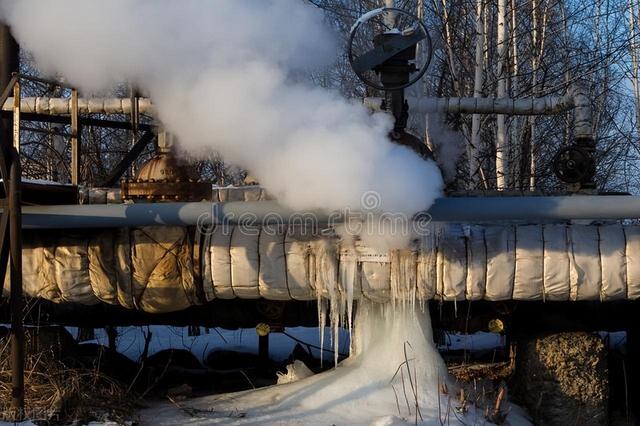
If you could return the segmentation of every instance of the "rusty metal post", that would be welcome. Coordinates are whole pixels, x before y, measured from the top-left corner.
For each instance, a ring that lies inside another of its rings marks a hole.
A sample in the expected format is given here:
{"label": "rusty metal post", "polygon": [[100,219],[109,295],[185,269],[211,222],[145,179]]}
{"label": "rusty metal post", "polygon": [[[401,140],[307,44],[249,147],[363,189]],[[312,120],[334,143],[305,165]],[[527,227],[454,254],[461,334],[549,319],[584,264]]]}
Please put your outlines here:
{"label": "rusty metal post", "polygon": [[[137,90],[132,85],[130,88],[130,100],[131,104],[130,119],[132,131],[131,136],[131,146],[130,150],[133,150],[138,140],[138,134],[140,118],[139,107],[139,95]],[[132,179],[136,174],[136,165],[134,160],[130,164],[129,171]]]}
{"label": "rusty metal post", "polygon": [[[11,316],[11,332],[10,339],[12,380],[11,407],[14,420],[22,420],[24,416],[24,344],[23,315],[21,244],[21,222],[20,193],[21,173],[18,153],[14,147],[15,139],[15,127],[20,125],[9,118],[0,121],[0,149],[3,158],[0,162],[3,166],[1,171],[7,199],[5,206],[9,217],[8,232],[4,232],[4,244],[9,246],[10,258],[9,265],[11,294],[9,301]],[[14,84],[19,81],[13,75],[19,71],[19,46],[11,35],[9,27],[5,25],[0,25],[0,86],[3,90],[2,97],[3,105],[5,97],[15,90]],[[4,275],[0,279],[4,280]]]}
{"label": "rusty metal post", "polygon": [[[11,35],[9,27],[5,25],[0,25],[0,91],[8,86],[13,74],[19,72],[19,48],[15,40]],[[10,118],[2,119],[0,123],[2,136],[0,143],[7,148],[11,145],[11,128],[12,124]],[[8,159],[8,148],[5,153]]]}
{"label": "rusty metal post", "polygon": [[78,112],[78,94],[77,89],[72,89],[71,96],[71,174],[71,183],[76,186],[79,184],[80,172],[80,153],[81,149],[80,142]]}
{"label": "rusty metal post", "polygon": [[21,187],[21,169],[19,155],[15,147],[11,152],[10,178],[9,185],[9,209],[10,266],[10,283],[11,337],[12,400],[11,405],[15,420],[21,420],[24,415],[24,356],[23,303],[24,305],[22,286],[22,248]]}
{"label": "rusty metal post", "polygon": [[21,95],[21,83],[19,79],[15,83],[13,89],[14,100],[13,109],[13,131],[12,135],[13,141],[13,146],[19,153],[20,149],[20,117]]}

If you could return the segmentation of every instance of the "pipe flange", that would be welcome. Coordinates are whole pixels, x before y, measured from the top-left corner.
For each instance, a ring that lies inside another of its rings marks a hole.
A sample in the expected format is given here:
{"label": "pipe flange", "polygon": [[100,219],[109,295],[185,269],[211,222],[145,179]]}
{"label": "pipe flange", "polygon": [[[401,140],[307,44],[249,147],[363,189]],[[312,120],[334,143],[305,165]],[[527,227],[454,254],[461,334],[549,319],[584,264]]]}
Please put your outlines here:
{"label": "pipe flange", "polygon": [[557,178],[563,182],[572,184],[575,183],[584,183],[591,182],[595,174],[596,167],[594,158],[589,151],[579,146],[571,146],[560,149],[555,156],[553,162],[553,171]]}

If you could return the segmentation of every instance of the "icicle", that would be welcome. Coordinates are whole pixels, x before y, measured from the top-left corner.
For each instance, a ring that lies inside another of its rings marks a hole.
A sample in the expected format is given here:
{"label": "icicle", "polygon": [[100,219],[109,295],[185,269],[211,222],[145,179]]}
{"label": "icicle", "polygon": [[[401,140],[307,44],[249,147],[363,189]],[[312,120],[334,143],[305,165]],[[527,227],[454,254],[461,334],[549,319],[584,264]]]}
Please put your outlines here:
{"label": "icicle", "polygon": [[[351,338],[353,329],[353,304],[354,298],[353,285],[356,278],[354,275],[354,281],[351,282],[351,286],[347,293],[347,320],[348,334],[350,341],[349,353],[351,356],[352,350]],[[357,274],[357,268],[354,272]]]}
{"label": "icicle", "polygon": [[340,298],[334,294],[331,303],[331,320],[332,338],[334,354],[334,367],[337,367],[338,363],[339,353],[339,337],[340,315]]}
{"label": "icicle", "polygon": [[319,294],[318,299],[318,316],[320,339],[320,363],[321,369],[323,366],[324,341],[324,335],[326,320],[326,311],[327,305],[325,300]]}
{"label": "icicle", "polygon": [[353,324],[352,325],[353,311],[353,303],[355,295],[355,284],[358,277],[358,266],[357,257],[352,247],[348,247],[340,250],[340,277],[339,286],[342,290],[343,297],[343,301],[346,305],[346,312],[342,320],[342,324],[347,324],[347,332],[350,337],[349,354],[352,355],[352,341],[351,337]]}
{"label": "icicle", "polygon": [[[328,298],[329,320],[329,325],[332,331],[331,335],[334,352],[334,362],[336,366],[338,362],[339,346],[339,329],[341,316],[344,311],[341,295],[338,286],[338,253],[335,245],[328,241],[324,240],[317,246],[316,259],[317,263],[316,268],[317,273],[316,280],[317,278],[316,288],[319,293],[318,299]],[[324,315],[326,321],[326,302],[323,300]]]}
{"label": "icicle", "polygon": [[312,244],[310,259],[310,274],[311,282],[313,282],[316,293],[320,339],[320,364],[323,368],[324,348],[324,336],[327,312],[327,304],[323,297],[324,285],[322,278],[322,243],[323,242]]}

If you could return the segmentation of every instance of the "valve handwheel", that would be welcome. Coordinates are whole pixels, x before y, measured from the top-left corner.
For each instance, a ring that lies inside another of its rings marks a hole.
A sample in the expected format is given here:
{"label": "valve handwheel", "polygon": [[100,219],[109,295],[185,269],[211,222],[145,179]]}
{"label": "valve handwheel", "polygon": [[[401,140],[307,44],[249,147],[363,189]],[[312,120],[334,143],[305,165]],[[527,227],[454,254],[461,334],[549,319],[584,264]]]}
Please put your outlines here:
{"label": "valve handwheel", "polygon": [[379,8],[364,15],[352,26],[348,48],[348,55],[351,66],[356,74],[365,84],[378,90],[391,91],[401,90],[417,82],[427,71],[431,59],[432,51],[431,40],[425,24],[416,16],[404,10],[395,8]]}

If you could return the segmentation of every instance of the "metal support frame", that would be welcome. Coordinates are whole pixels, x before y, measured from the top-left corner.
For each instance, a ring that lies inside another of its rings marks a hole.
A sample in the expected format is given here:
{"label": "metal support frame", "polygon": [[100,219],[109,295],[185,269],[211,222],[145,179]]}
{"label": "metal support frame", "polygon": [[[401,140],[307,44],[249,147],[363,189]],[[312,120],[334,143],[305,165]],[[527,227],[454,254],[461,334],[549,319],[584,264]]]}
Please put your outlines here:
{"label": "metal support frame", "polygon": [[[134,148],[139,141],[138,138],[139,127],[138,126],[140,120],[139,105],[139,96],[137,91],[134,87],[130,87],[130,100],[131,104],[130,119],[132,129],[131,140],[131,147],[130,152],[134,150]],[[135,158],[128,162],[129,172],[130,176],[132,177],[136,175],[136,168],[134,162]],[[109,186],[113,185],[114,182]]]}
{"label": "metal support frame", "polygon": [[[79,117],[78,122],[80,126],[93,126],[116,129],[131,130],[131,123],[123,121],[106,120],[87,117]],[[32,121],[70,125],[71,123],[70,117],[44,114],[21,112],[21,121]],[[144,131],[156,129],[156,125],[144,124],[138,124],[138,129]],[[12,117],[12,111],[0,111],[0,117]]]}
{"label": "metal support frame", "polygon": [[[77,89],[35,77],[18,74],[14,73],[13,77],[9,84],[13,83],[13,106],[12,110],[13,120],[13,146],[19,153],[20,149],[20,139],[21,121],[30,117],[21,113],[21,81],[22,79],[65,87],[71,89],[71,113],[68,122],[71,128],[70,133],[71,157],[71,184],[77,187],[80,181],[81,138],[81,126],[79,121],[78,106],[78,93]],[[0,100],[6,101],[4,97]]]}
{"label": "metal support frame", "polygon": [[[146,124],[142,124],[134,120],[127,122],[97,119],[88,117],[80,117],[79,112],[78,90],[54,81],[14,73],[12,78],[0,97],[0,105],[4,105],[12,91],[13,93],[13,106],[12,111],[0,111],[0,118],[12,117],[13,121],[14,145],[19,139],[20,130],[41,131],[40,129],[34,129],[20,125],[21,121],[34,121],[64,124],[70,126],[70,133],[65,135],[70,137],[71,151],[71,184],[78,187],[80,180],[80,170],[82,150],[82,144],[81,135],[83,126],[94,126],[135,131],[140,130],[146,133],[132,147],[125,157],[116,167],[108,179],[111,183],[105,186],[112,186],[123,174],[120,170],[121,165],[126,164],[125,170],[140,154],[149,142],[153,139],[155,126]],[[71,114],[67,116],[60,116],[21,112],[21,96],[20,83],[22,79],[66,88],[71,90]],[[18,150],[20,145],[15,145]]]}
{"label": "metal support frame", "polygon": [[[71,168],[71,183],[76,186],[80,183],[81,133],[83,125],[107,127],[121,129],[130,129],[134,127],[145,132],[111,174],[110,180],[117,181],[126,169],[154,137],[153,126],[144,124],[103,120],[79,116],[77,89],[58,83],[13,72],[5,87],[0,94],[0,105],[4,105],[11,94],[13,94],[13,104],[11,110],[0,112],[0,120],[5,120],[4,131],[0,136],[0,177],[6,198],[0,200],[0,297],[4,286],[4,278],[8,269],[10,276],[10,290],[9,303],[11,327],[10,342],[11,353],[10,357],[12,374],[11,415],[16,422],[24,419],[25,408],[24,403],[25,399],[24,378],[25,348],[23,322],[24,301],[22,283],[22,226],[20,140],[21,130],[32,130],[28,127],[21,127],[21,121],[36,121],[66,124],[70,126],[70,133],[66,135],[70,138],[72,163]],[[71,89],[71,115],[66,117],[21,112],[21,79],[64,87]],[[0,33],[0,46],[4,41]]]}
{"label": "metal support frame", "polygon": [[147,130],[143,135],[131,148],[124,157],[114,168],[107,178],[98,186],[105,187],[111,187],[119,180],[138,157],[144,149],[153,139],[155,135],[153,131]]}
{"label": "metal support frame", "polygon": [[80,173],[81,137],[78,119],[78,93],[77,89],[72,89],[71,94],[71,136],[70,140],[71,144],[71,181],[72,185],[77,186],[80,180]]}
{"label": "metal support frame", "polygon": [[21,88],[21,84],[18,78],[14,84],[13,89],[14,103],[12,113],[13,111],[13,146],[19,153],[20,147],[20,110]]}
{"label": "metal support frame", "polygon": [[[22,266],[22,235],[20,186],[21,182],[21,169],[18,149],[20,137],[20,105],[14,102],[12,110],[1,117],[2,130],[0,134],[0,172],[5,198],[0,200],[4,211],[0,216],[0,279],[3,283],[8,268],[10,272],[10,296],[9,300],[11,328],[10,333],[10,362],[12,374],[10,414],[15,422],[23,420],[25,411],[24,364],[25,355],[23,321]],[[19,98],[21,86],[17,73],[19,69],[19,47],[11,35],[8,26],[2,25],[0,29],[0,86],[3,90],[0,95],[0,102],[3,106],[11,94]],[[0,297],[2,294],[2,285],[0,285]]]}
{"label": "metal support frame", "polygon": [[[132,129],[133,127],[146,132],[135,144],[111,175],[110,179],[118,179],[122,175],[121,168],[126,169],[154,137],[154,126],[144,124],[103,120],[79,116],[77,89],[43,79],[8,72],[0,76],[0,82],[3,82],[2,77],[9,79],[0,96],[0,105],[4,105],[11,94],[13,94],[13,104],[11,110],[0,112],[0,120],[4,120],[4,130],[0,136],[0,175],[6,199],[0,199],[1,212],[0,217],[0,297],[4,286],[4,278],[8,269],[10,274],[10,293],[9,302],[11,326],[10,340],[12,380],[11,403],[11,414],[15,422],[23,419],[25,411],[24,403],[25,399],[24,378],[25,350],[23,322],[24,301],[22,283],[22,217],[21,194],[20,134],[21,130],[32,130],[27,127],[21,127],[21,121],[36,121],[66,124],[70,126],[69,137],[72,151],[71,178],[72,184],[77,186],[80,182],[81,132],[83,125],[107,127],[121,129]],[[22,79],[71,89],[71,115],[66,117],[21,112],[21,83]],[[6,44],[7,33],[0,33],[0,48]],[[7,52],[1,49],[3,56],[0,60],[0,67],[6,65],[1,62],[6,60]]]}
{"label": "metal support frame", "polygon": [[23,322],[23,310],[24,304],[22,282],[22,240],[21,207],[21,193],[20,189],[21,179],[21,171],[19,155],[18,151],[13,147],[11,159],[8,201],[9,213],[10,277],[11,292],[10,297],[11,323],[11,359],[12,381],[12,406],[15,420],[24,418],[24,362],[25,350]]}

